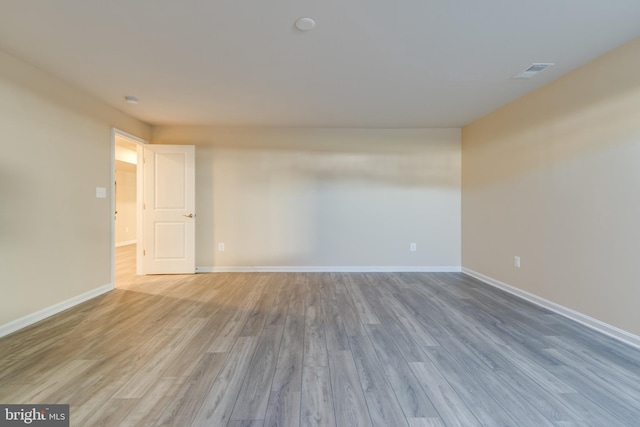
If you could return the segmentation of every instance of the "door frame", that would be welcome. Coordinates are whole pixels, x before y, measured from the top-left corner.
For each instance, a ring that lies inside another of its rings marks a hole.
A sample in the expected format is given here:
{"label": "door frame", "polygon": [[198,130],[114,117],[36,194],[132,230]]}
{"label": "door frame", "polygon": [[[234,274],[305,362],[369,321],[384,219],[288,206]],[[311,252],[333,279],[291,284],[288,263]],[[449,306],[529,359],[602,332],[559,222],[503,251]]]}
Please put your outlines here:
{"label": "door frame", "polygon": [[[148,141],[114,127],[111,127],[111,143],[110,152],[111,160],[110,183],[110,231],[111,253],[111,283],[115,288],[115,184],[115,156],[116,136],[119,136],[137,144],[137,151],[138,159],[141,159],[142,146],[148,144]],[[142,169],[138,163],[136,166],[136,263],[136,274],[140,275],[144,274],[144,269],[142,255],[142,241],[143,237],[141,220],[142,216]]]}

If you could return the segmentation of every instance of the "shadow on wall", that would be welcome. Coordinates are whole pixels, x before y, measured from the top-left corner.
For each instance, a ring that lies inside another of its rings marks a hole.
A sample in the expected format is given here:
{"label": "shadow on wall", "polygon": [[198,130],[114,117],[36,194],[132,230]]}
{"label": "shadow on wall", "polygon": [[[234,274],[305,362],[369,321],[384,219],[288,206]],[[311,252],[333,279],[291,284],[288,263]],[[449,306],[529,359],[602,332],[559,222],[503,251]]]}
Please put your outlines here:
{"label": "shadow on wall", "polygon": [[[460,161],[458,156],[450,152],[436,153],[432,149],[428,152],[408,154],[404,153],[344,153],[279,151],[275,157],[266,152],[254,152],[261,160],[257,163],[260,169],[257,173],[268,173],[276,171],[284,171],[313,178],[318,181],[368,181],[376,185],[380,184],[407,187],[460,187],[459,177],[455,174],[460,170]],[[246,153],[236,153],[246,158],[253,155]],[[227,152],[228,156],[235,154]]]}
{"label": "shadow on wall", "polygon": [[[3,207],[0,211],[0,241],[7,242],[11,241],[8,236],[16,236],[20,233],[20,227],[14,226],[21,222],[10,216],[18,211],[14,209],[7,209],[4,203],[10,203],[22,205],[25,197],[29,197],[30,192],[27,189],[22,179],[16,179],[15,177],[24,178],[18,173],[12,173],[10,165],[0,164],[0,203]],[[3,250],[9,250],[8,247]]]}
{"label": "shadow on wall", "polygon": [[[474,177],[464,180],[464,188],[473,188],[487,185],[541,170],[610,145],[629,143],[640,140],[640,126],[637,119],[640,111],[640,84],[634,71],[632,76],[620,76],[615,85],[608,83],[613,79],[611,74],[596,67],[574,72],[523,97],[462,129],[463,177]],[[630,68],[635,70],[640,64]]]}

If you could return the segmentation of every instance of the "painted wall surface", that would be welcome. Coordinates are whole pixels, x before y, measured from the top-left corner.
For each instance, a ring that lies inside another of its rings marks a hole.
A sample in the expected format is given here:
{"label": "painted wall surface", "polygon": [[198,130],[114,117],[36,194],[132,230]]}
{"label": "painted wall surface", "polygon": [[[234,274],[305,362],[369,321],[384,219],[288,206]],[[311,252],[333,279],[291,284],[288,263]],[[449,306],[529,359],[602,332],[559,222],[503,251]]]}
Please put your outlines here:
{"label": "painted wall surface", "polygon": [[[153,132],[152,143],[196,145],[197,242],[196,247],[196,265],[202,267],[301,266],[329,267],[340,266],[460,266],[460,129],[454,129],[370,129],[223,129],[192,127],[156,127]],[[417,252],[408,251],[411,242],[417,243]],[[219,242],[226,244],[224,253],[216,249]]]}
{"label": "painted wall surface", "polygon": [[[0,326],[20,318],[110,283],[111,229],[110,183],[111,179],[111,125],[143,138],[149,138],[149,127],[112,108],[100,103],[84,93],[0,51],[0,132],[2,136],[0,155],[0,269],[2,276],[0,287]],[[96,199],[96,187],[108,188],[107,199]]]}
{"label": "painted wall surface", "polygon": [[[640,250],[640,80],[640,39],[637,39],[485,117],[465,127],[462,132],[462,230],[463,266],[635,334],[640,334],[640,289],[636,267]],[[514,255],[521,256],[522,268],[513,266]]]}
{"label": "painted wall surface", "polygon": [[115,245],[136,240],[136,193],[137,189],[136,184],[137,180],[136,173],[136,165],[124,162],[116,161],[115,173],[116,191],[115,198],[117,215],[115,222]]}

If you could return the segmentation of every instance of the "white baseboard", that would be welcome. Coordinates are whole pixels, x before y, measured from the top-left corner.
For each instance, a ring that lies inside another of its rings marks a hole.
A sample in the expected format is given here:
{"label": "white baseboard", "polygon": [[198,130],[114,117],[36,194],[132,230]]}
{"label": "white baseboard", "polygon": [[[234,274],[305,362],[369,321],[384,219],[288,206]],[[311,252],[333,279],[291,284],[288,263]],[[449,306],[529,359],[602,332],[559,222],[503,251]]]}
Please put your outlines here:
{"label": "white baseboard", "polygon": [[518,297],[568,318],[597,331],[617,339],[635,347],[640,348],[640,337],[626,331],[574,310],[512,286],[489,277],[470,269],[462,267],[462,272],[479,280],[489,285],[503,290]]}
{"label": "white baseboard", "polygon": [[130,240],[126,241],[123,241],[115,244],[115,247],[120,247],[129,245],[134,244],[138,243],[137,242],[136,240]]}
{"label": "white baseboard", "polygon": [[0,326],[0,337],[5,336],[42,320],[72,307],[110,291],[114,289],[114,285],[112,284],[105,285],[51,306],[10,322]]}
{"label": "white baseboard", "polygon": [[234,272],[461,272],[461,266],[252,266],[230,267],[220,267],[200,266],[195,268],[197,273],[211,273]]}

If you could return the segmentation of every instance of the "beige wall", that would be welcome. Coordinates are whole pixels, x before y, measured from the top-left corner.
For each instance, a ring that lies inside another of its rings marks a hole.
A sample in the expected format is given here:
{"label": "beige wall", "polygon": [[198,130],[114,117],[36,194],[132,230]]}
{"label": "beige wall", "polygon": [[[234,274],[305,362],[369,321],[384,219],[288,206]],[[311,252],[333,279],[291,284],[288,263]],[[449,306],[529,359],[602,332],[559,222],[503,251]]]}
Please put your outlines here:
{"label": "beige wall", "polygon": [[137,180],[136,173],[136,165],[120,161],[116,161],[115,172],[115,181],[117,185],[116,193],[115,197],[117,213],[115,223],[115,244],[127,243],[136,240],[136,224],[137,218],[136,193],[137,189],[136,184]]}
{"label": "beige wall", "polygon": [[[462,133],[462,230],[463,266],[635,334],[640,334],[640,287],[636,268],[640,254],[640,80],[640,38],[465,127]],[[514,254],[522,257],[521,269],[513,267]]]}
{"label": "beige wall", "polygon": [[111,163],[110,144],[112,125],[143,138],[149,137],[149,127],[97,101],[85,94],[0,51],[0,131],[3,139],[0,154],[0,269],[2,276],[0,287],[0,326],[110,283],[111,219],[110,195],[105,199],[96,199],[96,186],[110,188]]}
{"label": "beige wall", "polygon": [[[190,127],[154,127],[152,143],[196,145],[197,238],[196,249],[196,265],[203,267],[294,266],[460,266],[460,130],[454,129],[410,130],[305,129],[222,129]],[[410,242],[417,242],[418,252],[409,252]],[[225,242],[225,252],[217,252],[218,242]]]}

